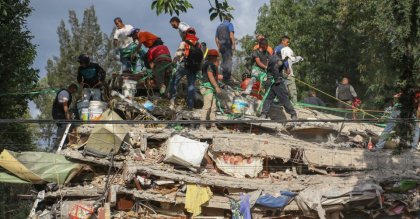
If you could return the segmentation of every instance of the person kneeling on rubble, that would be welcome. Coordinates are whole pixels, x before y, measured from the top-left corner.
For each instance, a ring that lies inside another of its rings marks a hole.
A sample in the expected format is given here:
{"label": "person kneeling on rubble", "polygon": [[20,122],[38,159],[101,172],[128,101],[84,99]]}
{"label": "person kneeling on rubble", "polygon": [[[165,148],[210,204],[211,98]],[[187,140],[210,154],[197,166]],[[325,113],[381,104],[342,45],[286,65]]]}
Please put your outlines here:
{"label": "person kneeling on rubble", "polygon": [[[207,58],[202,68],[202,83],[200,91],[203,96],[203,100],[204,104],[202,110],[200,120],[204,121],[205,120],[216,120],[216,112],[217,106],[216,99],[216,95],[221,93],[221,89],[218,84],[218,75],[219,59],[218,61],[219,54],[217,50],[212,49],[207,52]],[[217,129],[216,125],[212,122],[211,129]],[[200,130],[206,130],[205,125],[200,125]]]}
{"label": "person kneeling on rubble", "polygon": [[91,99],[95,101],[101,101],[101,92],[100,88],[101,88],[105,81],[105,76],[106,74],[102,67],[101,67],[96,63],[90,62],[89,56],[85,54],[81,54],[78,58],[78,61],[80,65],[78,69],[77,79],[78,83],[82,85],[83,89],[83,101],[90,101]]}
{"label": "person kneeling on rubble", "polygon": [[[72,101],[72,94],[76,93],[79,87],[75,84],[73,83],[69,85],[67,89],[62,89],[58,91],[52,106],[52,116],[54,120],[72,120],[71,115],[69,109],[70,106]],[[57,125],[57,132],[56,134],[57,140],[61,139],[64,133],[66,128],[66,124],[58,122]],[[57,146],[59,145],[54,145]]]}
{"label": "person kneeling on rubble", "polygon": [[162,96],[165,94],[166,90],[169,85],[169,81],[172,71],[173,64],[172,63],[172,59],[168,47],[164,45],[159,45],[152,48],[146,53],[145,62],[149,66],[153,73],[153,77],[159,89],[160,95]]}
{"label": "person kneeling on rubble", "polygon": [[263,106],[262,111],[260,117],[266,119],[272,103],[275,98],[277,97],[280,103],[285,109],[286,112],[291,115],[292,120],[297,120],[297,114],[294,108],[289,99],[287,89],[285,85],[282,77],[282,73],[284,66],[284,60],[281,59],[281,53],[277,51],[276,55],[271,56],[269,59],[267,71],[268,72],[267,76],[267,80],[265,82],[266,92],[268,92],[265,101],[263,101]]}

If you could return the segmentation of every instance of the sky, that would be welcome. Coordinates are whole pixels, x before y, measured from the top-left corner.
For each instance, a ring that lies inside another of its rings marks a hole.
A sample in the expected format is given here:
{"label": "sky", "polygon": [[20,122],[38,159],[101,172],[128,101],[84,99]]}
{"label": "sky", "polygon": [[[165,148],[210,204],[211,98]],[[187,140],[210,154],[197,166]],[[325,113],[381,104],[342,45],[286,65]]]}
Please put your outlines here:
{"label": "sky", "polygon": [[[162,14],[158,16],[150,8],[152,0],[73,0],[69,1],[59,0],[32,0],[31,3],[33,10],[27,21],[27,26],[34,37],[33,43],[37,45],[37,56],[33,65],[35,68],[40,70],[40,77],[44,77],[46,73],[45,67],[48,59],[59,54],[59,45],[57,32],[57,28],[61,20],[68,21],[68,10],[75,10],[80,21],[83,17],[83,11],[87,8],[93,5],[95,8],[97,18],[102,31],[109,35],[114,27],[113,19],[116,17],[121,17],[125,23],[153,33],[161,37],[173,54],[179,44],[180,38],[178,32],[169,25],[170,14]],[[208,11],[210,7],[208,1],[202,0],[189,0],[195,9],[189,9],[187,13],[180,14],[180,19],[195,28],[198,36],[202,42],[206,42],[209,48],[215,48],[214,38],[216,29],[221,22],[217,19],[210,21]],[[255,31],[255,26],[257,19],[259,8],[264,4],[269,2],[269,0],[229,0],[229,4],[235,8],[233,12],[234,19],[232,21],[235,28],[235,34],[236,38],[240,38],[245,35],[253,35]],[[39,112],[32,101],[30,107],[31,114],[34,118]]]}
{"label": "sky", "polygon": [[[34,10],[29,18],[27,27],[32,33],[34,37],[33,41],[37,46],[37,56],[33,67],[40,69],[40,76],[43,77],[47,74],[45,68],[48,58],[59,55],[59,48],[58,37],[56,31],[61,20],[68,21],[68,10],[75,10],[80,20],[82,19],[84,9],[93,5],[95,9],[101,29],[105,34],[110,34],[114,26],[113,19],[120,16],[126,24],[130,24],[135,27],[152,32],[161,37],[173,53],[176,49],[180,39],[177,31],[172,28],[169,23],[170,14],[162,14],[157,16],[155,12],[150,9],[151,0],[74,0],[68,1],[46,0],[32,0],[31,5]],[[214,37],[215,31],[220,21],[218,20],[210,21],[208,12],[209,6],[208,1],[202,0],[190,0],[194,7],[186,13],[179,16],[182,21],[187,23],[195,28],[201,41],[207,42],[209,48],[215,48]],[[264,3],[268,3],[269,0],[229,0],[230,5],[235,8],[233,15],[235,19],[231,22],[234,24],[236,37],[239,38],[247,34],[253,35],[258,14],[258,10]]]}

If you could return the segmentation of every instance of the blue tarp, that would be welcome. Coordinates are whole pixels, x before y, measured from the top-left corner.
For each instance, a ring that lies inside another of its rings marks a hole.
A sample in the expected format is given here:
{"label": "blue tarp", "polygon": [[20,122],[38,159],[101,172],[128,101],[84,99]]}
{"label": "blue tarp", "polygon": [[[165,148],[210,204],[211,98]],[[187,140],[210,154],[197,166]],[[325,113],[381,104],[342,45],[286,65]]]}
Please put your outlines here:
{"label": "blue tarp", "polygon": [[286,191],[280,191],[281,196],[275,197],[269,194],[264,194],[266,195],[261,196],[257,199],[256,203],[263,206],[271,208],[282,208],[286,206],[294,197],[296,194],[292,192]]}

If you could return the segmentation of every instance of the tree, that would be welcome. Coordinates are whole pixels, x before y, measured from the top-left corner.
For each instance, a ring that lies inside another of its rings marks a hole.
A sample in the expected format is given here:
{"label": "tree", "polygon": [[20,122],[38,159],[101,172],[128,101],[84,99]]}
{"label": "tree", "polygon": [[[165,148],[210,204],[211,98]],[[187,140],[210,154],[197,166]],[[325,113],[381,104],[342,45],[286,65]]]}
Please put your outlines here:
{"label": "tree", "polygon": [[[13,1],[15,0],[0,0],[0,7],[1,12],[0,21],[0,119],[14,119],[26,117],[28,112],[28,101],[32,99],[30,95],[25,93],[34,89],[38,80],[38,70],[31,68],[36,54],[35,46],[31,42],[32,37],[29,31],[25,28],[27,18],[32,11],[29,5],[29,0]],[[15,123],[11,124],[0,124],[0,152],[4,149],[19,151],[35,150],[36,148],[28,125]],[[18,187],[14,185],[4,184],[0,184],[0,218],[23,218],[27,215],[29,203],[20,201],[16,195],[29,187]]]}
{"label": "tree", "polygon": [[[47,62],[46,71],[47,69],[47,76],[41,79],[37,86],[40,88],[62,88],[73,82],[76,82],[78,65],[77,58],[82,53],[89,55],[92,61],[99,63],[109,75],[119,69],[119,64],[115,59],[112,50],[112,38],[101,31],[96,16],[94,7],[92,6],[85,10],[82,22],[78,19],[75,11],[70,10],[68,23],[71,28],[67,28],[66,23],[63,19],[56,30],[59,38],[60,50],[59,56],[50,58]],[[35,102],[38,108],[41,112],[39,119],[52,119],[51,110],[52,104],[55,97],[55,93],[50,93],[41,95],[36,98]],[[48,146],[51,141],[54,125],[49,124],[47,125],[42,125],[42,132],[43,140]]]}
{"label": "tree", "polygon": [[[281,36],[285,34],[292,38],[292,47],[296,53],[305,57],[305,62],[296,66],[297,78],[331,94],[334,94],[335,80],[346,74],[350,77],[351,82],[364,102],[364,107],[382,109],[383,104],[386,97],[392,97],[397,90],[403,90],[401,101],[403,105],[401,114],[402,118],[411,118],[414,111],[413,102],[414,92],[420,83],[419,67],[420,63],[418,39],[419,35],[419,16],[420,12],[418,0],[387,1],[363,0],[342,0],[338,1],[322,0],[288,0],[278,1],[272,0],[269,5],[261,6],[256,29],[257,33],[264,34],[272,44],[277,44]],[[403,139],[402,144],[407,144],[407,139],[411,139],[412,122],[399,122],[397,134]],[[308,90],[307,85],[301,85],[299,90]],[[334,103],[334,99],[329,99],[330,104]]]}
{"label": "tree", "polygon": [[[168,13],[171,15],[175,14],[179,15],[181,12],[186,13],[188,9],[193,8],[193,5],[187,0],[154,0],[151,5],[151,9],[156,11],[157,15],[164,13]],[[208,0],[210,7],[209,12],[210,16],[210,20],[214,20],[218,16],[221,22],[225,18],[233,18],[230,12],[235,9],[229,5],[227,0],[223,0],[223,2],[219,2],[219,0],[214,0],[214,5]]]}

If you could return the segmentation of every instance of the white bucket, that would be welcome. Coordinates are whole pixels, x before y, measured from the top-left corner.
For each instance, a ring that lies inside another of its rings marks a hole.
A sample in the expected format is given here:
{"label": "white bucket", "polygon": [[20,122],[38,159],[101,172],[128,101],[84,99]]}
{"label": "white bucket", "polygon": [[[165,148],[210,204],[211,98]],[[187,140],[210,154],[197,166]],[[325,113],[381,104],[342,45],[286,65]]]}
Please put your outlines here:
{"label": "white bucket", "polygon": [[106,109],[107,107],[107,103],[100,101],[90,101],[89,104],[89,108],[91,109],[95,109],[99,108],[102,109]]}
{"label": "white bucket", "polygon": [[87,108],[82,108],[80,111],[80,118],[84,121],[88,121],[89,119],[89,109]]}
{"label": "white bucket", "polygon": [[133,99],[134,98],[137,91],[137,83],[139,82],[132,80],[123,80],[122,90],[124,97],[131,99]]}
{"label": "white bucket", "polygon": [[88,110],[89,106],[89,102],[87,101],[82,101],[77,103],[77,108],[80,119],[82,119],[82,110],[84,109]]}
{"label": "white bucket", "polygon": [[89,108],[89,119],[92,120],[98,120],[100,119],[102,114],[107,107],[107,104],[103,102],[99,101],[90,101]]}
{"label": "white bucket", "polygon": [[89,120],[100,120],[102,113],[103,113],[103,109],[92,109],[94,110],[89,110]]}

